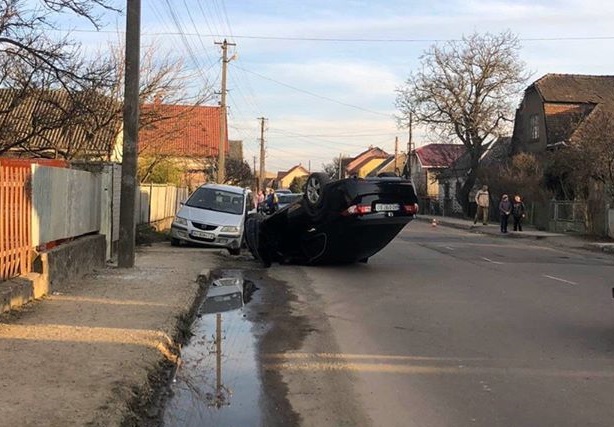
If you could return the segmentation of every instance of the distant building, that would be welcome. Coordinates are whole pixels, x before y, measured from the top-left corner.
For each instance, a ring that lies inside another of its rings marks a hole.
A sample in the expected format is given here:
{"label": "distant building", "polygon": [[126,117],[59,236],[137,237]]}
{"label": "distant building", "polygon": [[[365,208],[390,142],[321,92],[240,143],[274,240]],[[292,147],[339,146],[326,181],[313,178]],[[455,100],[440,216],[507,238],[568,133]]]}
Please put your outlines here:
{"label": "distant building", "polygon": [[121,108],[112,98],[95,93],[87,92],[69,93],[63,90],[36,90],[25,92],[9,89],[0,89],[0,151],[6,156],[36,158],[53,158],[86,161],[121,161],[122,145],[122,119],[120,114]]}
{"label": "distant building", "polygon": [[[189,106],[162,104],[157,102],[152,104],[146,104],[142,106],[142,113],[145,121],[150,122],[139,131],[139,157],[150,156],[171,159],[180,168],[184,171],[184,182],[188,187],[193,188],[211,179],[216,173],[215,169],[221,140],[221,125],[223,121],[222,109],[218,106]],[[227,155],[229,152],[229,142],[227,138],[224,145]],[[239,152],[235,145],[235,153]]]}
{"label": "distant building", "polygon": [[579,75],[569,74],[546,74],[528,87],[525,91],[523,99],[516,112],[512,142],[514,153],[523,152],[537,153],[570,143],[573,139],[579,137],[579,132],[595,115],[594,113],[600,110],[614,113],[614,76]]}
{"label": "distant building", "polygon": [[411,152],[410,159],[410,164],[411,176],[419,196],[438,199],[439,195],[439,177],[443,171],[447,169],[455,163],[466,151],[466,147],[462,144],[442,144],[436,143],[422,146],[417,148]]}
{"label": "distant building", "polygon": [[363,178],[370,174],[375,169],[388,159],[389,155],[385,151],[378,147],[370,147],[369,149],[361,153],[355,157],[345,166],[344,171],[345,178],[354,176]]}
{"label": "distant building", "polygon": [[283,171],[278,172],[275,181],[273,185],[274,188],[289,188],[291,183],[295,178],[302,177],[306,177],[309,175],[309,171],[300,164],[291,168],[287,171],[283,172]]}

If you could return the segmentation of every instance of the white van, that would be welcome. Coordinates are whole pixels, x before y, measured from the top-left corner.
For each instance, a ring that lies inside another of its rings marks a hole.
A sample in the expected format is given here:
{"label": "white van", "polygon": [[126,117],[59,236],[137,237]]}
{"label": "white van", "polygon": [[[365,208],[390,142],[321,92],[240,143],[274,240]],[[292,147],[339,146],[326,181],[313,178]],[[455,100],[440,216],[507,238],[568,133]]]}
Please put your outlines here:
{"label": "white van", "polygon": [[175,217],[171,227],[171,244],[176,247],[183,241],[227,248],[232,255],[239,255],[244,232],[245,219],[247,214],[255,210],[251,191],[240,187],[218,184],[204,184],[194,191],[189,198],[181,207]]}

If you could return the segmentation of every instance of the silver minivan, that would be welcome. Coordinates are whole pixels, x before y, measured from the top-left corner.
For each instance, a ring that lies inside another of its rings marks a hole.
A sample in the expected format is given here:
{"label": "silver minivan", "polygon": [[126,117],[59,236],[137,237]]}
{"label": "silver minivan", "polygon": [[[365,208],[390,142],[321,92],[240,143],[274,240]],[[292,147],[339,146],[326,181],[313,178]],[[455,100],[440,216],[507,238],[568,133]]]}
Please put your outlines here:
{"label": "silver minivan", "polygon": [[232,255],[239,255],[244,233],[245,219],[249,213],[255,210],[252,193],[249,189],[228,185],[216,184],[204,184],[194,191],[185,203],[181,207],[175,217],[171,227],[171,245],[178,246],[182,241],[227,248]]}

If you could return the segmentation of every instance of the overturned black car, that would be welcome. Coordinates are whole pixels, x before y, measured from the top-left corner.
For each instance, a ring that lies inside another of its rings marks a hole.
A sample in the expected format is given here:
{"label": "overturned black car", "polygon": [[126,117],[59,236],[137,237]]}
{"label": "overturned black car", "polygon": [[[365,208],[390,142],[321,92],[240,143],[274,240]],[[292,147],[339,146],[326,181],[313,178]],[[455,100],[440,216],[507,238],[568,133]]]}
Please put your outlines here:
{"label": "overturned black car", "polygon": [[253,214],[248,217],[246,223],[246,242],[253,256],[267,267],[273,262],[315,265],[365,262],[373,255],[385,247],[418,212],[418,201],[412,181],[396,176],[385,176],[374,178],[350,178],[331,181],[326,174],[313,173],[308,178],[303,197],[271,215]]}

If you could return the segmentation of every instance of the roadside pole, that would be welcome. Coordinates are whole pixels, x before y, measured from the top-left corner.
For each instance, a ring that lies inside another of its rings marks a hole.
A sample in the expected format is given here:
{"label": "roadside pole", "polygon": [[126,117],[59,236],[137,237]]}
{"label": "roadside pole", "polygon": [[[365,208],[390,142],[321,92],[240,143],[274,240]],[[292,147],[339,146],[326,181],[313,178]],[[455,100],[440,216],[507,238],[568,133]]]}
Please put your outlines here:
{"label": "roadside pole", "polygon": [[120,233],[118,245],[118,266],[124,268],[133,268],[135,261],[135,201],[137,182],[136,178],[138,145],[139,99],[140,42],[140,26],[141,0],[127,0],[125,64],[125,82],[123,120],[123,142],[120,211]]}

